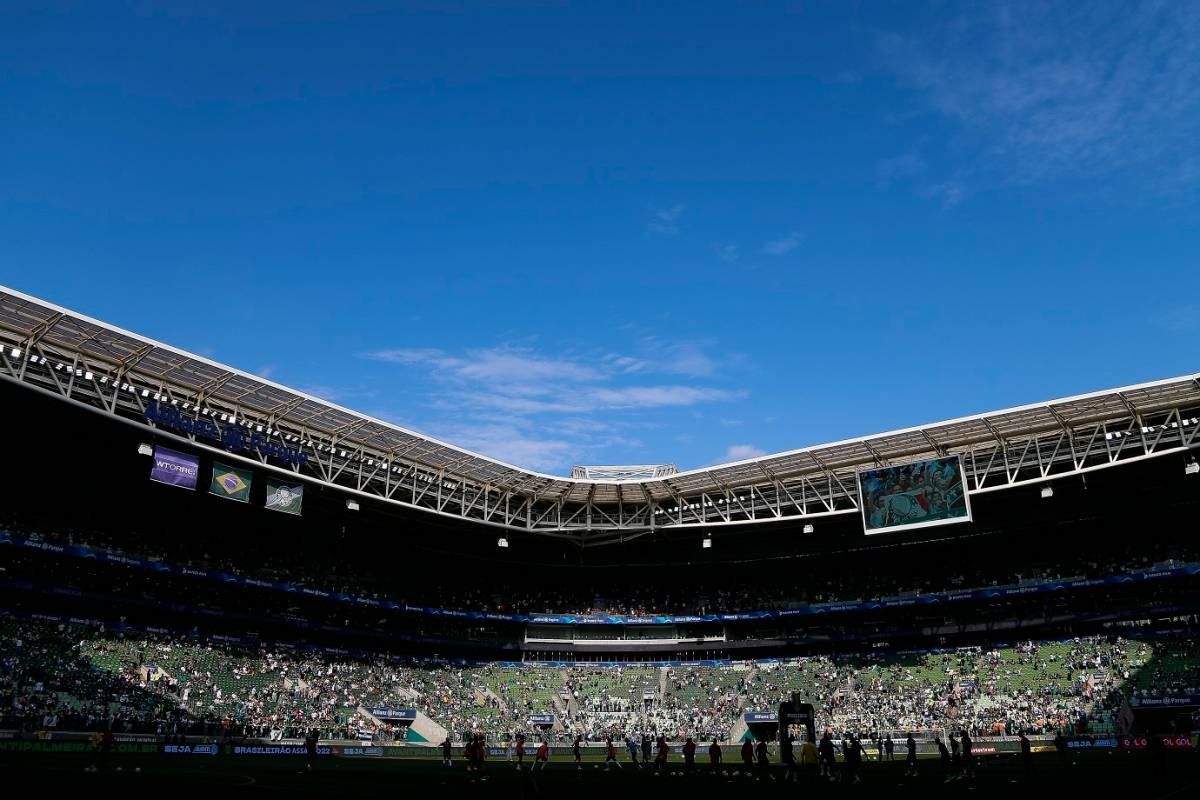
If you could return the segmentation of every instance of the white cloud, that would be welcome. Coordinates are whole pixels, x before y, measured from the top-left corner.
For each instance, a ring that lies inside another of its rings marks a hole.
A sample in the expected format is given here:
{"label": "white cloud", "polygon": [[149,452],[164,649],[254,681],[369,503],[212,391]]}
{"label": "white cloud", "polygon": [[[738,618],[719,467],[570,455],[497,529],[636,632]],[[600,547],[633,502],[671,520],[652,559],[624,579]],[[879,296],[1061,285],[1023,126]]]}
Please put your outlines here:
{"label": "white cloud", "polygon": [[722,244],[715,247],[718,258],[728,263],[736,262],[740,258],[739,247],[735,244]]}
{"label": "white cloud", "polygon": [[549,353],[528,347],[503,346],[473,349],[458,353],[429,348],[396,348],[376,350],[362,355],[365,359],[425,373],[431,382],[425,387],[426,406],[435,416],[413,426],[465,447],[520,465],[549,470],[609,447],[638,448],[641,444],[625,431],[652,423],[637,416],[653,410],[690,408],[744,398],[745,392],[680,380],[652,380],[655,375],[676,375],[696,379],[716,373],[718,363],[706,352],[712,342],[676,342],[648,336],[636,342],[635,353]]}
{"label": "white cloud", "polygon": [[376,351],[366,355],[370,359],[406,365],[426,364],[464,380],[487,382],[515,381],[521,383],[561,380],[572,381],[592,381],[602,379],[603,373],[597,369],[566,359],[553,359],[540,356],[527,349],[501,347],[472,351],[461,357],[453,357],[435,349],[396,349]]}
{"label": "white cloud", "polygon": [[674,235],[679,233],[679,222],[685,210],[684,205],[677,204],[666,209],[652,209],[652,215],[647,227],[650,232],[665,235]]}
{"label": "white cloud", "polygon": [[800,244],[803,238],[802,234],[794,231],[779,239],[766,242],[762,248],[762,252],[767,255],[776,256],[783,256],[795,250]]}
{"label": "white cloud", "polygon": [[483,453],[506,462],[538,470],[552,470],[573,457],[581,449],[578,445],[564,439],[531,435],[510,424],[465,424],[440,428],[439,433],[441,438],[472,451]]}
{"label": "white cloud", "polygon": [[739,461],[746,460],[766,455],[767,452],[751,444],[738,444],[729,446],[724,455],[724,460],[729,461]]}
{"label": "white cloud", "polygon": [[988,173],[992,179],[1027,183],[1055,177],[1098,179],[1122,174],[1161,190],[1179,190],[1200,179],[1200,78],[1200,5],[1189,3],[1060,2],[1040,4],[989,3],[966,7],[973,11],[911,37],[887,36],[880,41],[886,61],[905,84],[918,90],[931,108],[960,124],[964,135],[955,145],[970,158],[973,170]]}

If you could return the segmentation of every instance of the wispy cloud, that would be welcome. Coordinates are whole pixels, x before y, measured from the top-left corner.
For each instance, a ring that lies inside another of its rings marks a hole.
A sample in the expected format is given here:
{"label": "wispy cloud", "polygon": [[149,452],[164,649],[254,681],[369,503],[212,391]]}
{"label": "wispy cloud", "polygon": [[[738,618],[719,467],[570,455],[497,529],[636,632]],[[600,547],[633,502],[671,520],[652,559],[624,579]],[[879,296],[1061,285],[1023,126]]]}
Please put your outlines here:
{"label": "wispy cloud", "polygon": [[663,235],[674,235],[679,233],[679,224],[685,210],[684,205],[677,204],[665,209],[651,209],[652,215],[646,227],[650,232]]}
{"label": "wispy cloud", "polygon": [[[681,409],[734,401],[745,396],[744,391],[695,381],[716,374],[719,360],[708,353],[710,342],[679,342],[653,337],[635,340],[632,353],[608,352],[593,353],[551,352],[510,345],[453,352],[431,348],[386,348],[362,354],[367,360],[422,372],[428,380],[425,406],[434,416],[416,426],[447,440],[520,465],[544,469],[562,468],[569,459],[579,459],[613,446],[638,447],[629,430],[648,423],[639,415],[665,409]],[[666,376],[684,376],[691,380],[683,381]]]}
{"label": "wispy cloud", "polygon": [[[1194,3],[1054,2],[1041,4],[988,3],[969,6],[970,12],[911,37],[888,35],[880,40],[885,59],[902,81],[920,92],[932,109],[959,124],[964,134],[958,148],[968,154],[973,168],[992,179],[1027,183],[1057,177],[1091,179],[1124,175],[1159,191],[1191,188],[1200,178],[1200,69],[1200,5]],[[947,200],[961,197],[960,190],[933,193]]]}
{"label": "wispy cloud", "polygon": [[718,258],[727,263],[731,263],[736,262],[740,256],[738,245],[730,243],[717,245],[715,248]]}
{"label": "wispy cloud", "polygon": [[880,185],[885,188],[895,181],[912,177],[921,173],[927,168],[926,162],[915,152],[908,152],[897,156],[880,160],[877,164],[877,173]]}
{"label": "wispy cloud", "polygon": [[774,256],[783,256],[795,250],[801,244],[803,237],[801,233],[793,231],[784,237],[766,242],[762,247],[762,251],[765,255]]}
{"label": "wispy cloud", "polygon": [[724,454],[724,461],[738,461],[750,459],[768,454],[765,451],[751,444],[736,444],[728,447]]}

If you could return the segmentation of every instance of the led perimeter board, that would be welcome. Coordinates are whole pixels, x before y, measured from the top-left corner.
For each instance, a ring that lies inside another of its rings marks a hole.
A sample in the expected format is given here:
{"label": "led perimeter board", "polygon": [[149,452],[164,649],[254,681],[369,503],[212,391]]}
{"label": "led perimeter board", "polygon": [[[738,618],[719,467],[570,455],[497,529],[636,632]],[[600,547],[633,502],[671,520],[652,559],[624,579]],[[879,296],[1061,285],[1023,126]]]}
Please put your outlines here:
{"label": "led perimeter board", "polygon": [[908,529],[971,521],[971,512],[961,460],[957,455],[920,461],[904,465],[883,467],[860,471],[857,476],[865,533],[869,535]]}

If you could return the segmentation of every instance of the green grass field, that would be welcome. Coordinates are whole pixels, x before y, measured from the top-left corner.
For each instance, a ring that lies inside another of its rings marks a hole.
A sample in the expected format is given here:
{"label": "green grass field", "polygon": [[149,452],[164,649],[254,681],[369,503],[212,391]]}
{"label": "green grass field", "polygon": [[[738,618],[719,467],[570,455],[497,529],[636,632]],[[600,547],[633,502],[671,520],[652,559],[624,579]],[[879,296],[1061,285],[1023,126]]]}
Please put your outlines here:
{"label": "green grass field", "polygon": [[[1109,751],[1080,753],[1066,764],[1053,753],[1035,755],[1033,776],[1026,776],[1018,758],[1010,756],[980,757],[976,779],[944,783],[937,760],[922,760],[920,777],[904,778],[902,761],[865,764],[862,784],[850,787],[822,782],[792,787],[764,778],[714,777],[703,767],[694,775],[655,777],[649,769],[637,770],[627,763],[618,771],[606,772],[597,761],[586,762],[582,771],[567,761],[552,762],[543,773],[518,772],[504,760],[489,761],[486,782],[474,781],[460,758],[449,769],[435,759],[360,759],[325,757],[312,773],[304,772],[302,759],[289,756],[166,756],[154,754],[114,754],[105,772],[87,773],[88,755],[73,753],[5,753],[2,764],[5,786],[35,786],[40,795],[98,797],[221,798],[278,794],[307,797],[394,797],[416,793],[431,798],[469,796],[490,797],[565,797],[575,800],[636,797],[737,798],[739,793],[831,795],[836,796],[934,796],[1007,797],[1076,796],[1081,790],[1150,799],[1193,796],[1200,788],[1200,759],[1195,752],[1169,754],[1165,761],[1155,762],[1150,754]],[[684,770],[682,763],[671,763],[672,772]]]}

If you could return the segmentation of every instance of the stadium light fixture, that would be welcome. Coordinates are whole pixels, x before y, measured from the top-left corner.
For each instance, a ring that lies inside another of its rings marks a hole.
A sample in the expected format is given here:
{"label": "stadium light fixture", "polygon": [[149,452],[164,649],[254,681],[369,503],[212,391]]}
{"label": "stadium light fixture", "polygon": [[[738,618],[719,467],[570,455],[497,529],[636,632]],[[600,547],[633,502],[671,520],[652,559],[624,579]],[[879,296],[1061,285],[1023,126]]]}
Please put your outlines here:
{"label": "stadium light fixture", "polygon": [[497,538],[497,547],[502,548],[508,549],[509,545],[507,538],[503,537]]}
{"label": "stadium light fixture", "polygon": [[804,534],[813,534],[815,530],[814,525],[810,523],[804,525],[802,530]]}
{"label": "stadium light fixture", "polygon": [[1185,475],[1193,475],[1200,474],[1200,463],[1193,457],[1185,466]]}
{"label": "stadium light fixture", "polygon": [[19,358],[23,352],[18,348],[10,348],[10,353],[11,357],[15,358]]}
{"label": "stadium light fixture", "polygon": [[1054,494],[1054,490],[1052,486],[1047,485],[1042,487],[1040,493],[1042,498],[1045,499],[1052,498]]}
{"label": "stadium light fixture", "polygon": [[712,545],[712,537],[705,537],[702,541],[702,549],[711,549]]}
{"label": "stadium light fixture", "polygon": [[139,455],[148,456],[153,456],[154,449],[151,444],[143,442],[139,444],[137,449]]}
{"label": "stadium light fixture", "polygon": [[347,499],[345,502],[345,506],[347,510],[352,511],[359,511],[360,509],[359,503],[353,499]]}

